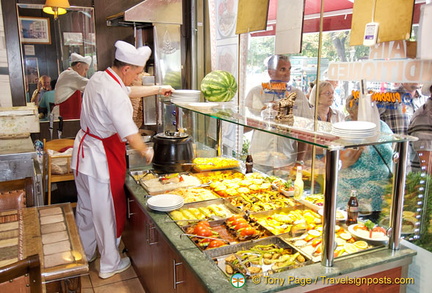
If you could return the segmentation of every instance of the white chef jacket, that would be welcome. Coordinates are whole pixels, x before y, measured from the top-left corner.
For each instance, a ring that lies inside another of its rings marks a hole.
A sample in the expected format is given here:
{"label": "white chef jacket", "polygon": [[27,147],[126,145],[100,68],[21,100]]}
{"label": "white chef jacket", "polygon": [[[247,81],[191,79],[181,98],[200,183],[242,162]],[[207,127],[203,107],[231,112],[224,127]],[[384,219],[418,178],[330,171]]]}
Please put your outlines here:
{"label": "white chef jacket", "polygon": [[83,99],[80,123],[81,129],[78,133],[74,145],[74,150],[72,158],[72,167],[74,170],[79,159],[79,172],[98,179],[101,182],[109,183],[109,173],[107,160],[102,140],[87,135],[82,142],[82,148],[78,159],[77,155],[80,142],[85,133],[88,128],[90,133],[101,138],[107,138],[117,133],[123,141],[128,136],[139,132],[132,118],[133,108],[128,95],[128,89],[124,84],[120,78],[112,69],[107,68],[118,80],[120,84],[104,71],[96,72],[89,81],[86,87]]}
{"label": "white chef jacket", "polygon": [[70,67],[61,73],[58,78],[55,88],[55,104],[59,104],[65,101],[77,90],[84,91],[89,79],[80,75]]}
{"label": "white chef jacket", "polygon": [[[253,158],[254,163],[275,168],[286,166],[296,161],[297,155],[297,144],[294,140],[267,133],[262,131],[254,130],[251,141],[251,146],[249,151]],[[253,114],[259,117],[262,110],[265,106],[265,103],[271,102],[278,99],[275,95],[266,93],[263,90],[261,84],[251,89],[246,97],[245,104],[249,111]],[[308,101],[304,94],[299,90],[292,87],[291,91],[296,93],[297,95],[293,109],[294,116],[299,116],[311,119],[313,119],[313,113]]]}

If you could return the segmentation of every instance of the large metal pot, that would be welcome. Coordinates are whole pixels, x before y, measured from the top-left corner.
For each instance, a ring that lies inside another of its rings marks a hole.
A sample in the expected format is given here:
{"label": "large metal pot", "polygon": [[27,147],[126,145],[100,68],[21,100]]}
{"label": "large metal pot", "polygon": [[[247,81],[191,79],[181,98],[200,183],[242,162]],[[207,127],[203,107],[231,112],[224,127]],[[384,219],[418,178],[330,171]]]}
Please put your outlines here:
{"label": "large metal pot", "polygon": [[193,153],[193,139],[184,133],[174,132],[167,132],[156,134],[153,138],[154,155],[152,163],[154,171],[158,173],[172,173],[189,171],[192,167]]}

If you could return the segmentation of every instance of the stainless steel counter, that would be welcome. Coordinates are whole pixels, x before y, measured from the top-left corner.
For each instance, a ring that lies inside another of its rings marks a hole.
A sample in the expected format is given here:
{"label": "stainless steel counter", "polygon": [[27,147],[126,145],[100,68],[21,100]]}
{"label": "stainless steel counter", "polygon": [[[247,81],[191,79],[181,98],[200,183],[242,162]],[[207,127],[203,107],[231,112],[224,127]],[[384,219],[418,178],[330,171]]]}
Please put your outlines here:
{"label": "stainless steel counter", "polygon": [[34,190],[34,203],[37,205],[43,205],[42,169],[42,168],[37,159],[37,155],[32,141],[30,137],[25,138],[7,139],[0,139],[0,171],[0,182],[26,178],[31,177],[33,178]]}

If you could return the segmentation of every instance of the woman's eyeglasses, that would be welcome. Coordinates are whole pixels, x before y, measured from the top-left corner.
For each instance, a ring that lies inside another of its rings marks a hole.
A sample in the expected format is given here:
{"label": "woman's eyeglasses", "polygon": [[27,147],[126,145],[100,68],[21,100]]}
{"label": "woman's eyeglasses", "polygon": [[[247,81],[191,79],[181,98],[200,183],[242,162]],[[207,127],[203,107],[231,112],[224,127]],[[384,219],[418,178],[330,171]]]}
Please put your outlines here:
{"label": "woman's eyeglasses", "polygon": [[328,91],[324,92],[321,92],[320,96],[321,95],[330,96],[334,94],[334,92],[332,91]]}

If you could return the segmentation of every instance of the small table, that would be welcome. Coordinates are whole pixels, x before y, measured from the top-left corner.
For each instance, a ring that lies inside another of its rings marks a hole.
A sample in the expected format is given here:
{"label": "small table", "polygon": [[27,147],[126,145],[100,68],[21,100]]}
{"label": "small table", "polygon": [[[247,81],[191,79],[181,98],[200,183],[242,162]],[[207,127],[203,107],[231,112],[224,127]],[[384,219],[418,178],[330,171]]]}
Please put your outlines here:
{"label": "small table", "polygon": [[61,285],[61,291],[66,292],[71,291],[80,292],[80,276],[88,274],[89,268],[80,240],[73,213],[70,203],[61,204],[46,206],[26,208],[19,210],[15,210],[0,212],[0,267],[18,261],[34,254],[39,254],[41,265],[42,281],[49,286],[55,285],[47,283],[58,282],[57,286]]}

